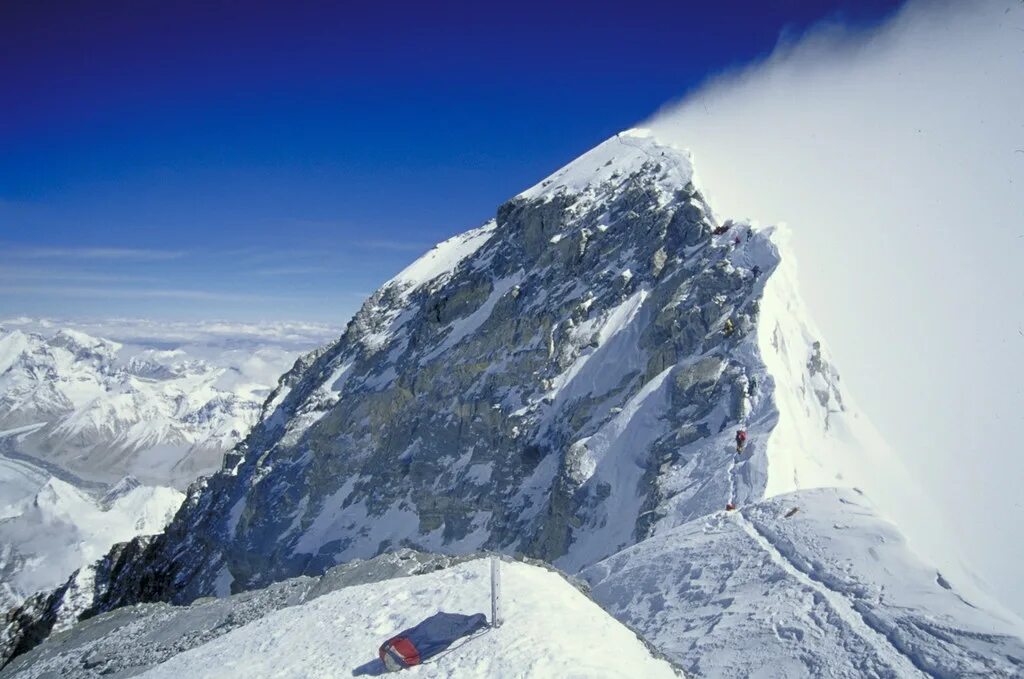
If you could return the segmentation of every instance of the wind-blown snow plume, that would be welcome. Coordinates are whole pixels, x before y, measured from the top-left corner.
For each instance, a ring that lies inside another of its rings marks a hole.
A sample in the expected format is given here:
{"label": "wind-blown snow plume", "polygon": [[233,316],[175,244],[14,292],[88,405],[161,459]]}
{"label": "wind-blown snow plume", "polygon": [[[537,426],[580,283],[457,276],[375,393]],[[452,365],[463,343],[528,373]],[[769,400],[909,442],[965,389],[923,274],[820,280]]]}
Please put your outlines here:
{"label": "wind-blown snow plume", "polygon": [[1024,609],[1016,568],[1024,556],[1024,506],[1015,500],[1023,466],[1013,444],[1024,401],[1024,298],[1017,268],[1024,251],[1024,4],[1017,0],[965,3],[912,2],[877,29],[858,33],[833,24],[817,28],[795,44],[783,44],[764,62],[717,79],[647,123],[660,136],[691,148],[709,199],[723,215],[789,222],[800,265],[801,289],[859,403],[946,511],[941,519],[902,527],[920,545],[954,535],[974,566],[1018,613]]}

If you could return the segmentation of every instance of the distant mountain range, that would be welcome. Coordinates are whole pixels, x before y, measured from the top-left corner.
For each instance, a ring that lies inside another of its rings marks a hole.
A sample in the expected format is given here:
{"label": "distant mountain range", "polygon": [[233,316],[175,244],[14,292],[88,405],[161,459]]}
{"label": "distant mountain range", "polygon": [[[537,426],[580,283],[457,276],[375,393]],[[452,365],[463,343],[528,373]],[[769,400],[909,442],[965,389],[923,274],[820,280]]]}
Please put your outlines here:
{"label": "distant mountain range", "polygon": [[[290,367],[299,353],[330,337],[331,330],[311,324],[275,324],[244,326],[219,323],[193,324],[116,320],[87,324],[20,318],[0,322],[0,610],[18,604],[26,595],[58,585],[77,569],[98,559],[115,543],[161,531],[185,498],[179,489],[219,467],[223,453],[245,436],[279,375]],[[98,336],[92,332],[114,332],[121,341]]]}
{"label": "distant mountain range", "polygon": [[16,453],[58,466],[89,481],[113,483],[129,473],[147,483],[182,487],[219,466],[221,454],[247,434],[278,375],[288,369],[300,350],[307,350],[330,334],[327,328],[303,325],[298,333],[283,325],[278,334],[232,336],[225,326],[200,328],[189,336],[184,328],[171,326],[165,338],[154,337],[160,327],[134,325],[127,334],[125,322],[113,323],[111,328],[129,336],[129,344],[40,320],[16,319],[0,323],[0,430],[32,428],[19,437]]}
{"label": "distant mountain range", "polygon": [[27,595],[59,585],[74,571],[100,558],[114,544],[137,536],[159,533],[173,516],[184,498],[182,493],[172,488],[143,486],[133,477],[126,477],[102,495],[90,493],[60,479],[46,474],[26,463],[0,457],[0,486],[6,503],[0,507],[0,610],[19,604]]}

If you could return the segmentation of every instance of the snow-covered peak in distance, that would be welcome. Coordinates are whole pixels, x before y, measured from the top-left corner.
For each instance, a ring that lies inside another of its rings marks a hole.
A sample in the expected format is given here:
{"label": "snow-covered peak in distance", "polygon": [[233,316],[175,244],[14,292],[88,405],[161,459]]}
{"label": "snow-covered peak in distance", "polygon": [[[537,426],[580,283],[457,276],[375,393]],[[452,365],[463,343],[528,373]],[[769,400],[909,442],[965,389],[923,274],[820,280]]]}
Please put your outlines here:
{"label": "snow-covered peak in distance", "polygon": [[[210,324],[157,323],[144,321],[76,322],[20,318],[0,322],[0,583],[0,610],[39,590],[57,586],[77,569],[94,561],[115,543],[162,530],[184,497],[165,485],[183,487],[218,467],[224,452],[240,440],[258,417],[260,407],[281,373],[291,366],[300,349],[308,349],[334,334],[325,326],[269,324],[265,327]],[[119,336],[116,340],[90,334],[104,328]]]}
{"label": "snow-covered peak in distance", "polygon": [[280,340],[240,327],[233,336],[231,326],[202,324],[190,331],[181,324],[168,324],[168,338],[154,337],[159,325],[114,320],[109,328],[132,343],[97,337],[73,325],[21,318],[0,322],[0,431],[30,425],[40,425],[33,434],[5,441],[5,446],[17,445],[17,452],[59,466],[87,479],[111,483],[130,473],[149,483],[183,486],[218,467],[222,453],[240,440],[252,425],[279,375],[290,367],[299,353],[296,344],[307,350],[331,336],[330,329],[322,327],[310,338],[311,326],[277,328]]}
{"label": "snow-covered peak in distance", "polygon": [[110,507],[119,500],[131,493],[142,485],[134,476],[126,476],[111,487],[100,499],[99,503],[102,508],[106,509]]}
{"label": "snow-covered peak in distance", "polygon": [[94,337],[69,328],[61,328],[50,339],[51,346],[63,347],[73,354],[78,361],[92,359],[98,362],[111,361],[115,360],[117,354],[123,348],[122,344],[101,338]]}
{"label": "snow-covered peak in distance", "polygon": [[0,456],[0,611],[16,605],[33,593],[58,586],[78,569],[86,567],[107,552],[113,544],[136,537],[161,531],[184,499],[183,494],[171,488],[143,486],[133,478],[124,479],[102,497],[52,476],[25,462]]}

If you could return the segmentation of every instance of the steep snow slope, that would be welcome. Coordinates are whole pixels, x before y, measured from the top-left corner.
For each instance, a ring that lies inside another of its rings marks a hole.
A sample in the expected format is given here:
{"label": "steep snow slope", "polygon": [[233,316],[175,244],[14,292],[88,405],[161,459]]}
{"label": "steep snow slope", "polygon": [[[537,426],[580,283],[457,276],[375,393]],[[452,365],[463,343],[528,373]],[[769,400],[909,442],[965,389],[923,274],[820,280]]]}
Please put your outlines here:
{"label": "steep snow slope", "polygon": [[27,462],[0,457],[0,521],[20,513],[19,507],[26,501],[33,497],[46,482],[49,477],[44,471]]}
{"label": "steep snow slope", "polygon": [[664,653],[697,676],[723,676],[818,677],[1012,677],[1024,674],[1024,646],[1018,621],[1003,619],[966,601],[942,575],[918,560],[892,525],[879,518],[863,496],[852,490],[818,489],[782,495],[732,513],[720,512],[659,534],[584,571],[596,601],[639,632]]}
{"label": "steep snow slope", "polygon": [[243,437],[258,416],[259,408],[277,377],[291,365],[299,350],[267,344],[241,349],[228,344],[217,348],[143,338],[136,340],[149,343],[128,345],[43,321],[13,319],[0,323],[0,430],[42,422],[43,426],[18,442],[20,452],[63,467],[87,479],[111,483],[130,473],[150,483],[183,487],[200,475],[215,470],[222,453]]}
{"label": "steep snow slope", "polygon": [[[318,582],[304,579],[282,583],[254,595],[239,595],[218,602],[199,602],[189,607],[146,606],[124,609],[85,623],[59,636],[2,671],[0,676],[27,678],[57,673],[79,677],[119,676],[178,677],[332,677],[381,673],[375,651],[384,640],[438,612],[489,615],[489,560],[477,559],[422,575],[385,579],[374,576],[374,570],[401,571],[409,560],[415,573],[445,566],[444,558],[399,556],[398,564],[368,562],[327,575]],[[588,677],[677,677],[669,663],[655,658],[639,639],[553,571],[516,562],[503,562],[504,624],[457,643],[448,651],[409,673],[417,676]]]}
{"label": "steep snow slope", "polygon": [[989,609],[999,606],[975,586],[975,578],[959,560],[956,549],[951,549],[948,529],[937,520],[936,499],[926,495],[917,479],[911,475],[900,457],[861,413],[849,393],[841,388],[839,375],[831,362],[826,345],[800,297],[797,281],[797,265],[787,246],[790,235],[784,227],[775,229],[772,238],[775,247],[788,252],[765,285],[761,306],[762,318],[758,326],[758,348],[774,384],[773,395],[780,417],[768,440],[767,457],[769,464],[765,495],[771,496],[803,488],[834,486],[858,488],[864,492],[883,516],[898,523],[914,550],[934,562],[972,598],[984,602]]}

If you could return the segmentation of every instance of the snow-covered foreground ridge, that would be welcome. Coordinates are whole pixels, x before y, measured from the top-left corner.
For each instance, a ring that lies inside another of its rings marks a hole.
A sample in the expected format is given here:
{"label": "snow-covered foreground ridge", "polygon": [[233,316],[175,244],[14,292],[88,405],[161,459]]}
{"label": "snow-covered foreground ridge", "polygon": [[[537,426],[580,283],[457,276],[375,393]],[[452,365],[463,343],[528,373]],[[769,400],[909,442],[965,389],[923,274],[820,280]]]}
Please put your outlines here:
{"label": "snow-covered foreground ridge", "polygon": [[1016,677],[1024,674],[1024,644],[1014,621],[1002,619],[967,602],[944,577],[913,554],[895,527],[878,516],[860,492],[847,489],[815,489],[786,494],[731,512],[719,512],[653,537],[583,571],[583,577],[591,583],[595,600],[694,676],[734,677],[761,676],[759,672],[771,667],[770,677]]}
{"label": "snow-covered foreground ridge", "polygon": [[[879,644],[887,634],[849,594],[817,585],[750,517],[723,514],[727,503],[749,508],[771,494],[812,486],[861,483],[870,497],[872,477],[898,476],[896,457],[871,453],[870,435],[840,390],[838,374],[803,311],[773,230],[717,221],[695,185],[689,155],[635,129],[614,137],[499,208],[494,221],[440,244],[373,294],[337,341],[301,359],[270,396],[252,433],[225,458],[223,471],[195,485],[165,534],[116,547],[93,571],[47,597],[37,597],[9,617],[0,654],[20,652],[73,620],[144,602],[190,603],[198,598],[248,591],[403,547],[460,555],[483,549],[534,556],[571,573],[587,573],[622,554],[659,555],[653,544],[696,550],[705,526],[728,520],[747,537],[700,553],[737,570],[749,562],[777,564],[764,577],[792,579],[792,590],[821,601],[797,636],[810,642],[825,634],[842,635],[826,665],[845,677],[873,667],[881,677],[921,668],[911,652]],[[932,625],[926,645],[979,649],[940,656],[930,674],[955,675],[958,667],[999,673],[1019,662],[1019,641],[1012,637],[1012,623],[958,604],[956,590],[940,586],[942,598],[923,615]],[[641,614],[652,621],[665,609],[681,609],[644,635],[674,653],[667,639],[684,638],[699,625],[718,625],[654,588],[604,601],[623,620],[638,613],[623,601],[650,602]],[[749,580],[746,590],[729,593],[743,579],[728,577],[713,597],[722,617],[749,617],[775,581]],[[764,657],[785,658],[783,676],[807,676],[813,666],[787,627],[761,639]],[[909,591],[947,580],[903,556],[890,559],[892,580]],[[843,544],[831,524],[795,521],[808,544],[824,545],[819,564]],[[724,666],[733,648],[726,639],[699,650],[711,667]],[[882,573],[859,562],[849,564],[870,583],[883,582]],[[888,542],[894,533],[875,518],[869,531]],[[835,513],[828,502],[809,502],[807,512]],[[692,648],[674,656],[683,665],[694,663]],[[746,431],[746,445],[737,453],[737,431]],[[820,614],[844,624],[818,624]],[[873,647],[878,662],[862,659]]]}
{"label": "snow-covered foreground ridge", "polygon": [[[789,494],[730,513],[720,511],[644,541],[585,570],[592,601],[553,571],[507,560],[502,566],[504,624],[461,642],[414,673],[427,676],[580,677],[675,676],[720,677],[760,676],[787,677],[1017,677],[1024,667],[1024,644],[1007,623],[973,607],[907,549],[895,528],[878,518],[860,495],[850,490],[822,489]],[[402,551],[336,567],[317,578],[300,577],[221,599],[204,599],[187,606],[148,604],[120,608],[65,629],[0,671],[2,678],[137,676],[337,677],[379,674],[374,652],[382,641],[440,612],[489,615],[488,562],[475,556],[454,557]],[[647,649],[633,634],[640,632],[654,650]],[[615,623],[609,612],[633,631]]]}
{"label": "snow-covered foreground ridge", "polygon": [[[24,678],[48,676],[243,677],[348,677],[383,673],[375,652],[384,639],[439,612],[489,615],[489,560],[475,559],[453,564],[450,559],[405,553],[337,569],[322,578],[289,580],[257,593],[177,607],[163,605],[126,608],[79,625],[7,667],[0,676]],[[557,573],[535,565],[506,561],[501,566],[504,585],[504,624],[455,643],[448,651],[410,673],[427,677],[678,677],[670,663],[655,657],[645,644]]]}

